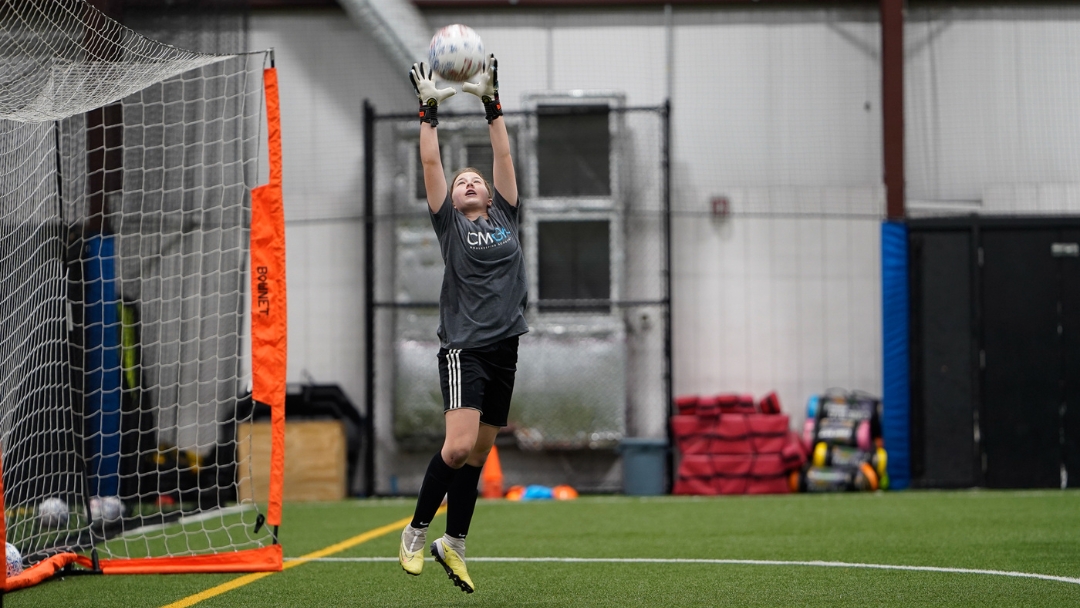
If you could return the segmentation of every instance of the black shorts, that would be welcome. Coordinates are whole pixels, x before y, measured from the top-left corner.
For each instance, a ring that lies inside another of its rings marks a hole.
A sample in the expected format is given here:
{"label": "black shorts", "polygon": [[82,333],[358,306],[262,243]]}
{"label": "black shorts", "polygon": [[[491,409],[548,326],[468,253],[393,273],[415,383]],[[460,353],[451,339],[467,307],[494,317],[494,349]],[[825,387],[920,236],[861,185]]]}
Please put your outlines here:
{"label": "black shorts", "polygon": [[469,349],[452,349],[440,348],[437,356],[445,411],[462,408],[476,409],[481,412],[480,422],[491,426],[502,427],[507,425],[509,408],[515,380],[519,337],[515,336],[484,347]]}

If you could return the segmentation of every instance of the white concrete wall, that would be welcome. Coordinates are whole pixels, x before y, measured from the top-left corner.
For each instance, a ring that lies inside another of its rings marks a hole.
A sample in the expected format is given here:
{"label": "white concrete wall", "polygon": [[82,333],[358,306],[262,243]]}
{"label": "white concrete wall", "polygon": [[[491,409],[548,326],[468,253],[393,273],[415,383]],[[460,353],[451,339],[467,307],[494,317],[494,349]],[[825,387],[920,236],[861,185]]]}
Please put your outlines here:
{"label": "white concrete wall", "polygon": [[[1080,98],[1080,5],[1008,7],[923,8],[909,12],[906,37],[906,154],[908,197],[916,206],[941,206],[998,213],[1054,212],[1080,212],[1077,200],[1069,194],[1080,182],[1080,112],[1076,112],[1076,100]],[[1038,197],[1024,195],[1024,190],[1034,191],[1039,184],[1057,185],[1058,194],[1041,187]],[[999,193],[1018,190],[1009,201],[1002,198]]]}
{"label": "white concrete wall", "polygon": [[[673,91],[674,370],[676,394],[750,393],[758,398],[775,389],[794,429],[801,427],[807,398],[832,386],[881,393],[881,356],[879,224],[883,209],[880,100],[879,29],[874,11],[698,11],[676,12]],[[723,219],[709,217],[709,201],[718,195],[728,199],[733,216]]]}

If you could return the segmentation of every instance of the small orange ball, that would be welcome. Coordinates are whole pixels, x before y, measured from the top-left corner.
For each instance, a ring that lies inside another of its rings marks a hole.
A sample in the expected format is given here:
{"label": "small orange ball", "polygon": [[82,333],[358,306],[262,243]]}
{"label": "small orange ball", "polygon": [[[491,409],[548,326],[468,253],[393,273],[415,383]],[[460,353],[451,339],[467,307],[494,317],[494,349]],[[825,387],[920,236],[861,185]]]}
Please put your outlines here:
{"label": "small orange ball", "polygon": [[570,500],[578,498],[578,492],[572,487],[568,485],[558,485],[553,488],[553,497],[557,500]]}

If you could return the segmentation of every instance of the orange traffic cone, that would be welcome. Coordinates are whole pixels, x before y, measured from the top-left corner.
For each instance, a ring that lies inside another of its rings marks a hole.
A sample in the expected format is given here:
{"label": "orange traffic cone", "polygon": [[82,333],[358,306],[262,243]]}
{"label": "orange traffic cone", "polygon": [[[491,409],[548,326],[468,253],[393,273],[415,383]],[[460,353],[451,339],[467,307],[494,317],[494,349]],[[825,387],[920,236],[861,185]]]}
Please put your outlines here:
{"label": "orange traffic cone", "polygon": [[485,498],[503,498],[503,476],[499,459],[497,449],[493,446],[488,456],[482,471],[482,496]]}

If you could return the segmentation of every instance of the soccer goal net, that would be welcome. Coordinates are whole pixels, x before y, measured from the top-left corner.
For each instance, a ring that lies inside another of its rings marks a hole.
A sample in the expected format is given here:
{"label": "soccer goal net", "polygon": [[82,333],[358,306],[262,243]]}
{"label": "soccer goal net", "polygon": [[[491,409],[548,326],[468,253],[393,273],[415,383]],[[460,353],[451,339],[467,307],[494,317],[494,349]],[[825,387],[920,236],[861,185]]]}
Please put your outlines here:
{"label": "soccer goal net", "polygon": [[[81,0],[0,0],[0,328],[0,427],[3,515],[0,525],[9,552],[4,590],[32,584],[68,567],[110,572],[269,570],[282,566],[275,530],[280,518],[280,477],[271,476],[270,460],[283,458],[277,439],[274,452],[251,440],[253,411],[272,410],[273,425],[283,434],[284,308],[279,158],[276,119],[276,81],[268,52],[226,56],[194,53],[151,41],[111,20]],[[270,159],[270,183],[257,189],[260,154]]]}

